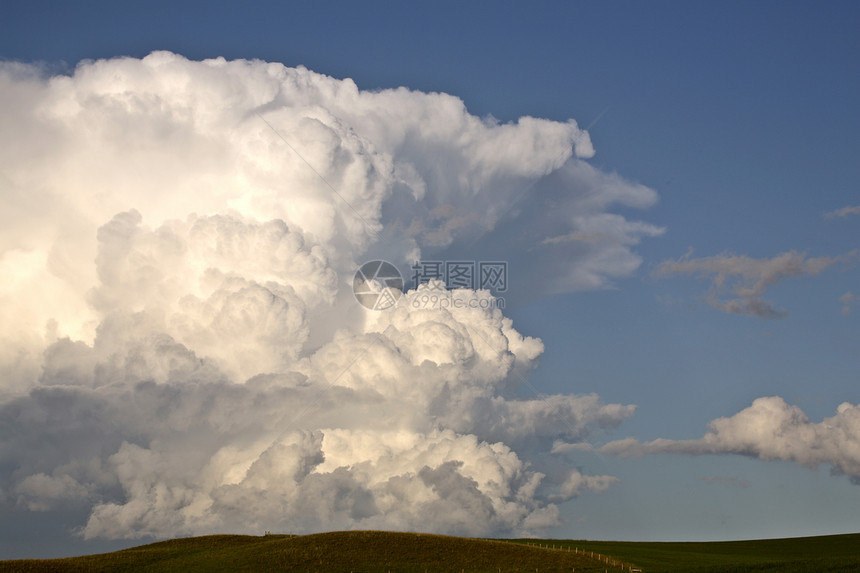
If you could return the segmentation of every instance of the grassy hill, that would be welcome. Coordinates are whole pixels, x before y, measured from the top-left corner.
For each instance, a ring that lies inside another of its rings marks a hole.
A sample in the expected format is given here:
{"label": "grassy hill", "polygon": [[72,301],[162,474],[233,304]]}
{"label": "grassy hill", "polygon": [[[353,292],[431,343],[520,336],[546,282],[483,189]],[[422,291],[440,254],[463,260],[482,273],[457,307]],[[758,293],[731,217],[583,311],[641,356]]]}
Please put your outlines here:
{"label": "grassy hill", "polygon": [[219,535],[171,540],[111,553],[63,559],[0,561],[0,571],[54,572],[143,571],[156,573],[177,571],[190,572],[217,571],[374,572],[557,572],[574,570],[578,573],[621,571],[621,567],[590,557],[592,551],[613,557],[640,568],[647,573],[674,572],[808,572],[823,573],[860,570],[860,534],[792,539],[706,543],[601,542],[545,540],[485,540],[412,533],[358,531],[326,533],[302,536],[269,535],[261,537],[233,535]]}
{"label": "grassy hill", "polygon": [[358,531],[328,533],[300,536],[267,535],[262,537],[231,535],[220,535],[170,540],[111,553],[65,559],[0,561],[0,571],[55,572],[143,571],[156,572],[265,571],[385,573],[390,572],[535,572],[568,571],[604,573],[606,564],[572,552],[539,548],[503,541],[463,538],[426,534]]}

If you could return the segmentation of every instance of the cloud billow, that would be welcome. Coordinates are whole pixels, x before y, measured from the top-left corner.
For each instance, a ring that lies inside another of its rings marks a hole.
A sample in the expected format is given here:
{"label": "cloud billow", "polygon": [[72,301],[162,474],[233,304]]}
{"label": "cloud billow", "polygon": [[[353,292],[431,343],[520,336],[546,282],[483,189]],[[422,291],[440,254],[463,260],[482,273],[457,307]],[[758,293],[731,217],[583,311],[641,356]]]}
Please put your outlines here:
{"label": "cloud billow", "polygon": [[[471,116],[457,97],[405,90],[360,91],[353,82],[260,61],[191,60],[160,51],[141,59],[122,58],[81,63],[71,76],[44,77],[35,66],[0,64],[0,113],[11,129],[0,136],[3,210],[0,215],[0,297],[0,502],[49,515],[71,508],[87,511],[87,522],[75,524],[82,536],[115,538],[271,530],[303,532],[340,528],[406,529],[482,535],[537,532],[560,523],[558,504],[587,491],[605,490],[616,478],[586,475],[571,467],[541,467],[555,440],[579,443],[633,415],[634,406],[602,403],[594,394],[521,397],[517,392],[544,350],[541,340],[520,334],[500,310],[483,304],[428,308],[411,303],[423,292],[411,291],[389,312],[368,312],[353,299],[350,285],[356,266],[377,256],[408,265],[431,248],[458,249],[518,224],[541,229],[543,235],[519,235],[534,271],[545,271],[547,289],[555,292],[601,288],[634,272],[640,262],[632,247],[662,229],[608,212],[615,204],[644,208],[657,201],[653,190],[598,171],[583,161],[594,153],[588,134],[573,121],[562,123],[526,117],[508,125]],[[543,213],[521,195],[532,186],[558,207]],[[452,290],[463,301],[493,298],[486,291]]]}

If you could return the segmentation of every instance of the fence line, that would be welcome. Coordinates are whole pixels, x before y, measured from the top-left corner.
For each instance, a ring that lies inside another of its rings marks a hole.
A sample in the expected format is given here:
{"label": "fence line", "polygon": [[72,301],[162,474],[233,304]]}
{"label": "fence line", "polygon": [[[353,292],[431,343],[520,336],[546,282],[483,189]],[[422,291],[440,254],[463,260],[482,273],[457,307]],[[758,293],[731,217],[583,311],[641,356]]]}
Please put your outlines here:
{"label": "fence line", "polygon": [[[611,566],[618,567],[623,571],[625,569],[632,572],[642,572],[641,568],[637,568],[630,564],[614,558],[593,551],[581,550],[575,546],[574,552],[597,560]],[[551,544],[532,543],[526,542],[526,545],[543,549],[559,551],[564,551],[565,547],[560,545],[556,549],[555,544]],[[568,545],[566,549],[569,553],[571,550]]]}

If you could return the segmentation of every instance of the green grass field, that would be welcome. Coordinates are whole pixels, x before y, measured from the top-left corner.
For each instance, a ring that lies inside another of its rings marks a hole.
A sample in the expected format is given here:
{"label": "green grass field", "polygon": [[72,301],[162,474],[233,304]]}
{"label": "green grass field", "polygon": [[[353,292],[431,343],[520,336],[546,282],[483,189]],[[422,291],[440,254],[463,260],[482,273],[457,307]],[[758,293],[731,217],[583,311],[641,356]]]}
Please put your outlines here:
{"label": "green grass field", "polygon": [[[860,534],[768,540],[695,543],[691,542],[605,542],[583,541],[555,541],[557,545],[594,551],[634,563],[648,573],[662,573],[689,572],[700,573],[759,572],[814,573],[825,572],[860,571]],[[532,543],[532,540],[516,540],[522,543]]]}
{"label": "green grass field", "polygon": [[860,571],[860,534],[792,539],[709,543],[600,542],[552,540],[484,540],[424,534],[361,531],[327,533],[302,536],[269,535],[261,537],[233,535],[219,535],[171,540],[111,553],[63,559],[0,561],[0,571],[66,572],[131,571],[162,572],[244,571],[345,572],[552,572],[573,571],[587,573],[622,570],[620,566],[583,555],[582,551],[600,553],[625,562],[648,573],[671,572],[814,572]]}

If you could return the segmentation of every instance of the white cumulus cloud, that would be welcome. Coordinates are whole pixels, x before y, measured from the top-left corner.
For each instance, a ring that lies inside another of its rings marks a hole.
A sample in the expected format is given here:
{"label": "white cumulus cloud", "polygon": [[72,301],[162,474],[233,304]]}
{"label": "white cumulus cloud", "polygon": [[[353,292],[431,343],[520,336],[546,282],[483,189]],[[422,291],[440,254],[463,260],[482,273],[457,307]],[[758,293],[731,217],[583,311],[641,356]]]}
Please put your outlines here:
{"label": "white cumulus cloud", "polygon": [[834,473],[847,475],[854,481],[860,481],[860,406],[844,403],[839,406],[835,415],[816,423],[809,420],[801,409],[785,402],[781,397],[759,397],[749,407],[730,417],[720,418],[710,422],[708,431],[702,438],[693,440],[675,440],[659,439],[644,443],[631,438],[611,442],[599,448],[600,452],[626,457],[660,453],[691,455],[718,454],[738,454],[762,459],[791,461],[812,468],[825,464],[830,465]]}
{"label": "white cumulus cloud", "polygon": [[611,486],[613,476],[589,476],[551,457],[553,442],[580,443],[634,414],[631,405],[605,404],[593,393],[524,397],[518,392],[544,351],[541,340],[518,332],[487,290],[444,290],[447,304],[426,305],[427,285],[407,293],[387,312],[368,312],[352,298],[352,276],[363,260],[383,258],[407,267],[426,252],[455,253],[474,258],[495,252],[528,252],[517,273],[542,279],[527,288],[539,293],[601,288],[636,271],[641,261],[633,250],[640,240],[664,230],[611,212],[614,205],[645,209],[657,200],[655,191],[595,169],[585,161],[595,153],[587,133],[576,124],[526,117],[504,124],[470,115],[459,98],[406,90],[361,91],[353,82],[264,61],[189,60],[166,51],[143,57],[82,62],[71,75],[47,76],[29,64],[0,63],[0,115],[7,128],[0,136],[0,472],[1,502],[41,513],[85,508],[87,521],[73,524],[84,537],[156,537],[224,531],[314,531],[339,528],[407,529],[479,535],[531,533],[560,523],[558,503]]}

